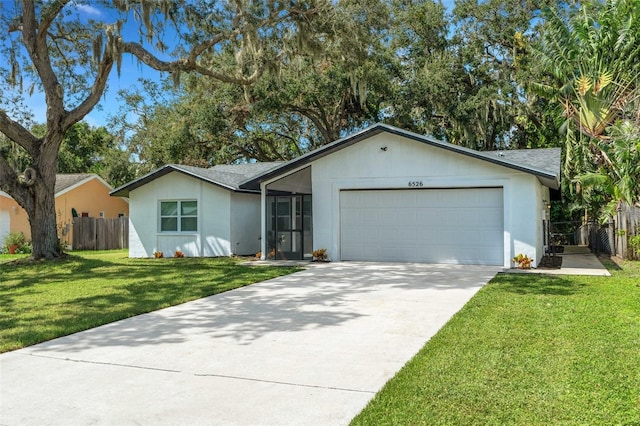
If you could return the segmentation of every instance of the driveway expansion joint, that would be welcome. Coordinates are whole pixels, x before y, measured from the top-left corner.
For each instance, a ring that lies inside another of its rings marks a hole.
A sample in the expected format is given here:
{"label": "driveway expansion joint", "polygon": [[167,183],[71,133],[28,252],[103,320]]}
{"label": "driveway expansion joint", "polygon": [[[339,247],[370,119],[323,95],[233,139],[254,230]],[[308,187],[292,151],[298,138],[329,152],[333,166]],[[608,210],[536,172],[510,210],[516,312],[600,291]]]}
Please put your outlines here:
{"label": "driveway expansion joint", "polygon": [[345,388],[326,386],[287,382],[280,381],[236,376],[217,374],[201,374],[195,373],[194,375],[198,377],[212,377],[227,378],[231,379],[251,381],[256,382],[277,384],[298,387],[314,388],[330,390],[335,390],[349,392],[363,393],[375,395],[376,391],[370,391],[366,390]]}
{"label": "driveway expansion joint", "polygon": [[[273,380],[263,379],[220,374],[206,373],[191,373],[196,377],[214,377],[248,381],[284,385],[289,386],[311,388],[368,394],[375,395],[376,391],[326,386],[297,383]],[[179,370],[166,369],[136,365],[107,362],[85,360],[69,358],[62,358],[53,356],[29,353],[28,356],[78,363],[82,363],[96,365],[100,365],[156,371],[172,373],[185,373]]]}
{"label": "driveway expansion joint", "polygon": [[67,361],[77,363],[81,363],[97,365],[101,365],[121,367],[156,371],[174,373],[181,373],[181,371],[177,370],[166,369],[160,368],[126,364],[115,363],[109,362],[93,361],[77,359],[67,358],[63,358],[52,356],[36,354],[31,353],[28,355],[34,357],[50,359],[62,361]]}

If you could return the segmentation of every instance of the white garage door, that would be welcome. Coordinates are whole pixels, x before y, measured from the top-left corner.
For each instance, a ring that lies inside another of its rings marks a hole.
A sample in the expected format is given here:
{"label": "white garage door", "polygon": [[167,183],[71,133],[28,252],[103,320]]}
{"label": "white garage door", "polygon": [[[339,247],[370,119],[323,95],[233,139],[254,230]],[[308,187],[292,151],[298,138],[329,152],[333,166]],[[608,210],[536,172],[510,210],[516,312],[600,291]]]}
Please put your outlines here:
{"label": "white garage door", "polygon": [[503,265],[503,194],[501,188],[467,188],[461,189],[366,190],[340,191],[341,260],[425,262],[436,263]]}

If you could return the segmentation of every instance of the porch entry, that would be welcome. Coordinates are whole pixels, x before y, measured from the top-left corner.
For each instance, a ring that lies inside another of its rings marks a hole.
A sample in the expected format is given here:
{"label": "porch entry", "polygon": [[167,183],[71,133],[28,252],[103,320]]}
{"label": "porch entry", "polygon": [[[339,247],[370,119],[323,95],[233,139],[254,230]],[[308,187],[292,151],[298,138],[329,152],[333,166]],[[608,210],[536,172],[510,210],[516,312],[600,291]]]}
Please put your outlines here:
{"label": "porch entry", "polygon": [[266,197],[267,250],[266,259],[281,259],[294,260],[311,259],[313,247],[312,236],[312,200],[311,195],[294,194],[290,195],[270,195]]}

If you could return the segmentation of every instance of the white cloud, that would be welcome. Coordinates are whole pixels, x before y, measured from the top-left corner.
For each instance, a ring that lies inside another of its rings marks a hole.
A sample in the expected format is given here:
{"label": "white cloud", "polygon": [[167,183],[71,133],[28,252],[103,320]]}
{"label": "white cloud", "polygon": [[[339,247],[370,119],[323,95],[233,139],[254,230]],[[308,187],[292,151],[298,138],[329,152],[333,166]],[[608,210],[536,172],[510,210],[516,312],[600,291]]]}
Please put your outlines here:
{"label": "white cloud", "polygon": [[103,13],[97,8],[89,5],[81,4],[76,4],[75,6],[78,11],[79,12],[84,14],[96,16],[99,16]]}

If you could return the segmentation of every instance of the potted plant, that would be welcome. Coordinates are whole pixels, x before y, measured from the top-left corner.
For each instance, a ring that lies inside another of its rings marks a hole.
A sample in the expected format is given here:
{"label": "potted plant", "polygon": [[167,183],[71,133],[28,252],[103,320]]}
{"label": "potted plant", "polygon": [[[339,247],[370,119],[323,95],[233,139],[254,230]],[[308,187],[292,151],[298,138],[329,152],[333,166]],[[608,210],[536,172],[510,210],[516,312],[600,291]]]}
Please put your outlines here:
{"label": "potted plant", "polygon": [[516,263],[518,269],[531,269],[532,259],[527,256],[527,255],[520,253],[513,258],[513,262]]}
{"label": "potted plant", "polygon": [[312,252],[313,260],[313,261],[318,262],[324,262],[328,261],[327,250],[328,249],[322,248],[320,249],[315,250]]}
{"label": "potted plant", "polygon": [[21,232],[11,232],[5,237],[4,242],[7,247],[9,254],[15,254],[20,247],[25,244],[25,235]]}

